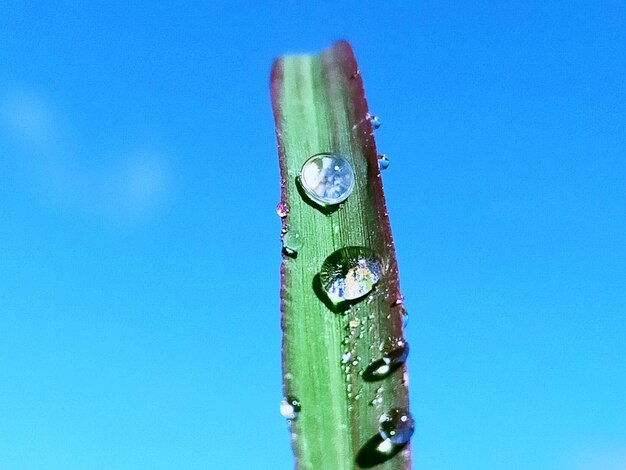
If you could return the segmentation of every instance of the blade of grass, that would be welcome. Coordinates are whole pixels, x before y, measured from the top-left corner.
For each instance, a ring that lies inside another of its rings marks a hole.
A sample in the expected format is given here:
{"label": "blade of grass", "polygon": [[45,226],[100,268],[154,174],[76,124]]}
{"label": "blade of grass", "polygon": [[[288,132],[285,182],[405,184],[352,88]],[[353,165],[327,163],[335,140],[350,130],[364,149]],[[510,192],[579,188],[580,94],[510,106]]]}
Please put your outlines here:
{"label": "blade of grass", "polygon": [[[383,191],[374,137],[360,73],[350,45],[342,41],[316,55],[286,56],[275,61],[271,74],[271,91],[279,153],[281,180],[281,203],[289,212],[283,219],[283,233],[292,238],[297,234],[301,244],[295,257],[284,252],[281,267],[281,301],[283,337],[283,379],[285,396],[297,398],[301,406],[300,414],[290,425],[297,469],[340,470],[364,467],[387,469],[409,469],[410,465],[410,445],[385,451],[383,440],[378,433],[380,415],[393,408],[408,409],[408,396],[406,366],[403,362],[382,377],[372,373],[386,350],[403,343],[404,310],[401,301],[396,258]],[[369,296],[338,313],[314,286],[322,264],[332,252],[347,246],[359,246],[371,249],[381,261],[383,277]],[[336,210],[321,210],[304,198],[297,181],[303,163],[311,156],[323,152],[341,154],[348,159],[355,173],[355,187],[348,199]]]}

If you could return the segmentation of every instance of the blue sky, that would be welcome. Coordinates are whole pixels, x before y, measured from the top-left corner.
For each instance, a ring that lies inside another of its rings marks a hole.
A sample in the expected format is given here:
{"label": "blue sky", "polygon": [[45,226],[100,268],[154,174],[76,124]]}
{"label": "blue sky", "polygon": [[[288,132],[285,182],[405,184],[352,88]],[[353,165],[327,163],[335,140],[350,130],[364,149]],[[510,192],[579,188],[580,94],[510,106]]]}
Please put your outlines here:
{"label": "blue sky", "polygon": [[301,7],[292,2],[180,2],[2,2],[0,14],[0,469],[280,469],[293,467],[286,426],[277,409],[281,397],[278,295],[279,221],[274,211],[279,195],[275,141],[268,89],[271,59],[284,53],[316,51],[343,37],[353,44],[364,78],[371,110],[382,118],[377,145],[392,161],[383,176],[410,318],[409,328],[412,411],[418,423],[413,443],[416,470],[614,470],[626,468],[626,130],[626,8],[621,1],[531,2],[315,2]]}

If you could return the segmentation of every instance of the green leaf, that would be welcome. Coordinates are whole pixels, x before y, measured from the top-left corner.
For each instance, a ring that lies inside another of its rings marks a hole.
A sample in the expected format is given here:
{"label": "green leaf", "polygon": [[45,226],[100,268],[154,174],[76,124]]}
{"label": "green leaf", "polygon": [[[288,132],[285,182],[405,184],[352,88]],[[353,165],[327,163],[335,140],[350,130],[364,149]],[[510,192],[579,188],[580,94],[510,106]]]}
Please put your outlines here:
{"label": "green leaf", "polygon": [[[403,327],[405,311],[401,301],[396,259],[383,190],[371,120],[365,99],[361,77],[350,45],[343,41],[317,55],[285,56],[274,63],[271,75],[271,90],[279,152],[281,179],[281,204],[289,211],[283,219],[284,249],[281,270],[281,302],[283,335],[283,375],[285,396],[297,399],[301,407],[298,417],[289,422],[297,469],[334,470],[373,467],[384,469],[407,469],[411,467],[409,445],[387,447],[379,433],[379,419],[387,410],[408,408],[407,370],[398,349],[404,344]],[[381,279],[366,297],[335,305],[320,286],[320,271],[325,260],[332,254],[345,247],[361,247],[374,253],[382,270]],[[345,157],[353,169],[355,177],[354,190],[340,206],[319,206],[307,196],[299,180],[302,165],[312,156],[321,153],[339,154]],[[383,356],[392,357],[391,368],[385,368]]]}

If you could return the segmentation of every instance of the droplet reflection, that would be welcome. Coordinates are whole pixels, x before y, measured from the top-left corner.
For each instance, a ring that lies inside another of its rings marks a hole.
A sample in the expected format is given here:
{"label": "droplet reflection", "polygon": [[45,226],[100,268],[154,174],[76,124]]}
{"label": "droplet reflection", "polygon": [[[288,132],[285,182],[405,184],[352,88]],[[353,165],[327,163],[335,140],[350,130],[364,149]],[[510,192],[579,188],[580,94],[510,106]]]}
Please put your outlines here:
{"label": "droplet reflection", "polygon": [[279,202],[276,208],[277,215],[281,218],[283,218],[287,216],[289,212],[289,210],[288,205],[284,202]]}
{"label": "droplet reflection", "polygon": [[408,357],[409,351],[409,345],[404,341],[399,341],[394,347],[383,351],[382,357],[374,361],[367,367],[363,373],[364,380],[369,381],[374,381],[381,380],[387,377],[405,363]]}
{"label": "droplet reflection", "polygon": [[282,239],[283,243],[283,253],[290,257],[296,257],[298,253],[302,246],[302,239],[298,231],[289,230],[285,232]]}
{"label": "droplet reflection", "polygon": [[390,162],[388,157],[386,155],[382,154],[378,156],[378,160],[379,166],[381,170],[386,170],[389,166]]}
{"label": "droplet reflection", "polygon": [[337,154],[319,154],[311,157],[303,164],[300,174],[299,182],[307,196],[315,203],[324,207],[339,204],[347,199],[353,191],[355,179],[354,171],[351,165],[345,157]]}
{"label": "droplet reflection", "polygon": [[380,280],[382,276],[381,265],[371,250],[363,247],[347,247],[336,251],[326,258],[319,273],[322,288],[332,303],[338,303],[360,299],[368,294]]}
{"label": "droplet reflection", "polygon": [[409,442],[414,431],[414,420],[408,410],[395,408],[385,413],[379,418],[379,432],[382,439],[391,441],[394,446],[402,446]]}
{"label": "droplet reflection", "polygon": [[370,121],[374,130],[379,129],[381,125],[381,122],[378,116],[374,115],[371,115],[370,117]]}
{"label": "droplet reflection", "polygon": [[301,409],[300,402],[296,398],[292,397],[285,397],[280,404],[280,412],[283,417],[289,420],[293,420],[297,419]]}

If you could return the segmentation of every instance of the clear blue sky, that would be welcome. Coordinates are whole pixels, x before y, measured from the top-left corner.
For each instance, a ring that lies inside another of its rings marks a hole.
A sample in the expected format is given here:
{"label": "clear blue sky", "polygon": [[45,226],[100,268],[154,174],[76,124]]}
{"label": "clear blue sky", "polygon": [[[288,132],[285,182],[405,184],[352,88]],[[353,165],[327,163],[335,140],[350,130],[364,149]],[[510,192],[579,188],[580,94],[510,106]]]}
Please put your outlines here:
{"label": "clear blue sky", "polygon": [[257,2],[146,2],[4,1],[0,8],[0,470],[136,469],[292,469],[288,433],[277,408],[281,397],[278,295],[279,221],[274,211],[279,195],[276,152],[268,90],[269,66],[277,54],[318,51],[340,37],[352,41],[364,78],[371,110],[382,118],[377,144],[392,160],[384,179],[410,321],[408,328],[412,410],[418,424],[413,442],[416,470],[624,470],[626,464],[626,7],[623,1],[378,2]]}

